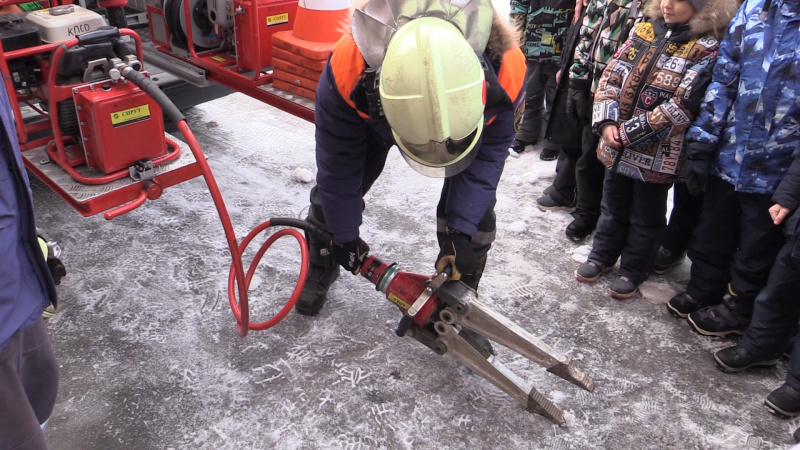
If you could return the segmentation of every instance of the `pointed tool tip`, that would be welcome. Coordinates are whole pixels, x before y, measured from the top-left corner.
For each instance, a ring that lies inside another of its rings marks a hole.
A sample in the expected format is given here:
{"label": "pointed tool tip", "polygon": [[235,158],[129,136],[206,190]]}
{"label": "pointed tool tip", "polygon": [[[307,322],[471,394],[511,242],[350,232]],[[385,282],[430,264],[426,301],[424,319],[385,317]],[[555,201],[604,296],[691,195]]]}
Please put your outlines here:
{"label": "pointed tool tip", "polygon": [[566,422],[564,412],[534,388],[531,388],[531,390],[527,397],[527,401],[526,410],[529,412],[539,414],[547,418],[558,425],[564,425]]}
{"label": "pointed tool tip", "polygon": [[590,376],[578,369],[570,362],[566,363],[560,363],[548,369],[548,371],[590,392],[594,390],[595,386],[595,382]]}

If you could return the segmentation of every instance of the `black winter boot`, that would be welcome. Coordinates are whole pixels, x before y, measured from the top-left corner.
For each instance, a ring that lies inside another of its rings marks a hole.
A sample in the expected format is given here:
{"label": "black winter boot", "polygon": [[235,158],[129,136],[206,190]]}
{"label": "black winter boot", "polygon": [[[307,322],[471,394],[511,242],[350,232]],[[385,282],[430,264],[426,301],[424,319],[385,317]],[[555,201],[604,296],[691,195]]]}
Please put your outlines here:
{"label": "black winter boot", "polygon": [[566,236],[571,240],[575,242],[580,242],[587,238],[594,230],[596,226],[596,220],[594,223],[587,221],[582,218],[575,218],[567,227],[565,231]]}
{"label": "black winter boot", "polygon": [[714,361],[718,368],[724,372],[734,373],[741,372],[750,368],[758,366],[764,367],[769,366],[774,366],[777,362],[777,357],[762,357],[757,355],[753,355],[741,346],[737,344],[733,346],[721,349],[714,354]]}
{"label": "black winter boot", "polygon": [[785,383],[770,393],[765,400],[765,404],[772,413],[783,418],[790,418],[800,415],[800,392],[787,384]]}
{"label": "black winter boot", "polygon": [[309,270],[304,287],[295,306],[296,311],[302,315],[313,316],[317,315],[320,311],[327,299],[327,294],[332,283],[339,277],[340,267],[333,259],[330,255],[328,246],[323,242],[306,236],[309,247]]}
{"label": "black winter boot", "polygon": [[668,301],[667,308],[670,314],[680,318],[686,318],[689,314],[704,308],[708,306],[712,306],[703,301],[695,299],[685,291],[676,295]]}
{"label": "black winter boot", "polygon": [[739,297],[734,294],[730,293],[723,296],[723,302],[717,306],[703,309],[690,313],[687,319],[691,327],[700,334],[708,336],[717,336],[721,337],[733,334],[740,335],[744,335],[750,320],[752,313],[752,309],[748,310],[746,303]]}

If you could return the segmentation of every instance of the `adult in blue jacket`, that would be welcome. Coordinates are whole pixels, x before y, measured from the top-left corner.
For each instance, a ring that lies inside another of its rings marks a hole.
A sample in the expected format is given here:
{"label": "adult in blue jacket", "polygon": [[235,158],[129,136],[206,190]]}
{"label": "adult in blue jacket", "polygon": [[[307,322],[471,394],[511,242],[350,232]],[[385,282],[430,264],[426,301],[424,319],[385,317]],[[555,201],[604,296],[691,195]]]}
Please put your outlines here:
{"label": "adult in blue jacket", "polygon": [[56,303],[56,293],[54,284],[38,240],[34,220],[32,199],[26,172],[23,166],[8,97],[5,89],[0,89],[0,118],[3,129],[0,138],[0,254],[2,258],[0,265],[0,449],[43,449],[47,447],[40,425],[48,419],[55,403],[58,386],[58,368],[41,314],[48,305]]}
{"label": "adult in blue jacket", "polygon": [[735,15],[721,44],[713,74],[700,114],[687,134],[686,183],[691,192],[705,191],[703,210],[688,252],[692,261],[691,278],[686,291],[670,300],[667,307],[674,313],[687,316],[691,326],[702,334],[716,336],[743,334],[751,317],[755,298],[767,282],[771,267],[785,240],[780,227],[773,222],[768,210],[774,203],[772,196],[781,185],[787,172],[797,163],[793,156],[800,152],[800,105],[797,100],[800,89],[797,67],[800,62],[800,3],[796,0],[746,0]]}
{"label": "adult in blue jacket", "polygon": [[383,169],[389,149],[395,144],[412,167],[425,175],[446,177],[437,209],[437,234],[441,248],[436,270],[451,266],[454,280],[460,279],[476,288],[495,232],[494,206],[496,190],[514,134],[513,119],[524,89],[525,59],[518,46],[518,36],[508,23],[496,16],[490,0],[471,0],[457,7],[446,0],[424,1],[372,0],[354,13],[350,31],[337,42],[317,87],[315,116],[316,130],[317,185],[312,189],[308,221],[327,229],[333,236],[332,243],[309,239],[311,265],[309,275],[295,309],[301,314],[316,315],[324,305],[329,287],[339,274],[339,265],[356,275],[369,248],[359,237],[364,196]]}

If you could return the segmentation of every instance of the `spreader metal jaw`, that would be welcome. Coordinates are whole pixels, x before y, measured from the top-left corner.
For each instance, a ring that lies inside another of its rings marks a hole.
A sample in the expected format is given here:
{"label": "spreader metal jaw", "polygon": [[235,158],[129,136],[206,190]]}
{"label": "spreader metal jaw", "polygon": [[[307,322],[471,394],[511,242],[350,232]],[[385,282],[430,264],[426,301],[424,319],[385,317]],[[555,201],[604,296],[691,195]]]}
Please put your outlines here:
{"label": "spreader metal jaw", "polygon": [[450,281],[447,269],[433,277],[401,270],[396,263],[383,260],[376,255],[370,255],[364,261],[360,273],[386,295],[387,299],[398,306],[404,314],[395,333],[400,336],[411,336],[440,355],[448,354],[473,371],[516,399],[527,411],[543,415],[557,424],[565,424],[565,413],[538,391],[510,370],[495,356],[492,345],[487,339],[510,349],[546,368],[550,372],[591,392],[595,385],[592,379],[573,365],[572,359],[555,351],[502,315],[480,302],[476,291],[462,281]]}
{"label": "spreader metal jaw", "polygon": [[575,367],[571,357],[560,354],[498,312],[492,310],[478,300],[476,292],[461,282],[448,282],[436,287],[435,295],[441,302],[437,317],[431,317],[434,336],[418,328],[411,328],[408,334],[441,354],[448,354],[473,371],[516,399],[527,411],[539,414],[558,424],[565,424],[564,412],[533,387],[515,374],[464,330],[469,330],[510,349],[545,368],[550,372],[590,392],[594,389],[595,383],[588,375]]}

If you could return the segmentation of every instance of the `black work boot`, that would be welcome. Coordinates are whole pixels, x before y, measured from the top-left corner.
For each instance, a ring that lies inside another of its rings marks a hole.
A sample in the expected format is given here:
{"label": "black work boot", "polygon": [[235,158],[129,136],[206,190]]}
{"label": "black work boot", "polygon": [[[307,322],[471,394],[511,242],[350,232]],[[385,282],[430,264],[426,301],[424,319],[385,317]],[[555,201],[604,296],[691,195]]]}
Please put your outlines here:
{"label": "black work boot", "polygon": [[304,287],[295,305],[296,311],[302,315],[313,316],[317,315],[320,311],[327,299],[327,293],[332,283],[338,278],[340,270],[340,266],[334,261],[326,244],[316,239],[306,236],[309,247],[309,270]]}

